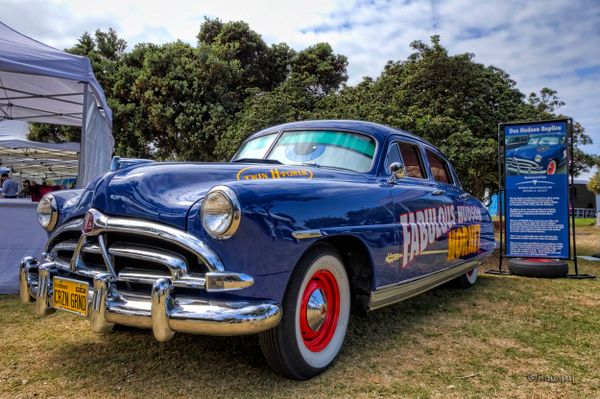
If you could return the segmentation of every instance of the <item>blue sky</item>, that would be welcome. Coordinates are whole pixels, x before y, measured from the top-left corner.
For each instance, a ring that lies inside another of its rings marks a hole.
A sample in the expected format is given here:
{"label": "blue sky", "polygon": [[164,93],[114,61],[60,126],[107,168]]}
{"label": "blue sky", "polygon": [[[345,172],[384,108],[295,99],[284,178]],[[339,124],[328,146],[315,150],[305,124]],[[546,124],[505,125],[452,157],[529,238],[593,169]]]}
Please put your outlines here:
{"label": "blue sky", "polygon": [[200,24],[205,16],[229,20],[244,20],[269,43],[286,42],[297,50],[320,41],[328,41],[336,51],[349,57],[349,85],[359,82],[363,76],[377,77],[387,61],[403,59],[411,52],[409,45],[413,40],[427,40],[432,34],[440,34],[444,46],[452,53],[470,52],[475,54],[475,61],[500,67],[510,74],[524,94],[546,87],[555,88],[566,105],[561,111],[583,124],[596,143],[584,150],[600,154],[600,0],[530,0],[483,1],[479,0],[380,1],[376,0],[342,1],[338,0],[273,1],[211,0],[132,1],[128,0],[106,0],[94,2],[69,0],[0,0],[1,20],[10,26],[43,42],[59,48],[71,47],[83,32],[112,27],[132,46],[140,42],[162,43],[180,39],[193,44]]}

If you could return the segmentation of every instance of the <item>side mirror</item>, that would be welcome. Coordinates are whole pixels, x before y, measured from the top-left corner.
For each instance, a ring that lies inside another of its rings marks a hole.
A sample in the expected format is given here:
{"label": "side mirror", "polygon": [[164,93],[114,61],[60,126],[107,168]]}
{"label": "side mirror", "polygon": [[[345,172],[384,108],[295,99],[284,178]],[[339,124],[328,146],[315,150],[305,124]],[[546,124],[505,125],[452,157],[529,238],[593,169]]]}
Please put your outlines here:
{"label": "side mirror", "polygon": [[488,197],[484,197],[481,201],[485,207],[489,207],[490,206],[492,201],[491,196],[486,196]]}
{"label": "side mirror", "polygon": [[405,168],[402,164],[398,162],[394,162],[389,166],[389,170],[391,174],[391,180],[396,180],[404,178],[406,176],[406,172]]}

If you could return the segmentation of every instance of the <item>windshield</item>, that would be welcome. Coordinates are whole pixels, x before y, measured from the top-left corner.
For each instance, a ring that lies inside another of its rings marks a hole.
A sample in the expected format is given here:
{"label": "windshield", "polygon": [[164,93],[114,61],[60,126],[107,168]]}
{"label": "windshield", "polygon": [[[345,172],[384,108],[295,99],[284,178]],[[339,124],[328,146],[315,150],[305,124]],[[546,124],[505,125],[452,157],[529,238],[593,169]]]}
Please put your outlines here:
{"label": "windshield", "polygon": [[559,144],[559,137],[547,136],[545,137],[534,137],[529,140],[528,144],[538,145]]}
{"label": "windshield", "polygon": [[334,131],[292,131],[283,133],[275,143],[271,151],[267,153],[275,138],[275,134],[256,138],[245,143],[233,160],[245,158],[257,158],[275,160],[287,165],[308,164],[320,167],[345,169],[360,172],[366,172],[370,169],[375,150],[375,141],[370,137],[354,133]]}

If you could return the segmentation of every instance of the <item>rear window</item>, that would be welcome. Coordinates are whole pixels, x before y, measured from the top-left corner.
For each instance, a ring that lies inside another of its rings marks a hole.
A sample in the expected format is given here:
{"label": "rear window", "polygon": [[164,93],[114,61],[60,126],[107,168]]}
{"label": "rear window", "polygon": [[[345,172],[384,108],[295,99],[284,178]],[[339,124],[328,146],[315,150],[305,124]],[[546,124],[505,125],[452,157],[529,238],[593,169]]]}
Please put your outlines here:
{"label": "rear window", "polygon": [[449,169],[447,163],[442,159],[430,151],[428,149],[426,152],[430,167],[431,173],[435,180],[439,182],[448,184],[452,184],[452,180],[450,176]]}
{"label": "rear window", "polygon": [[424,169],[420,154],[419,147],[416,145],[403,142],[399,143],[400,150],[404,163],[405,170],[408,177],[419,178],[425,178]]}

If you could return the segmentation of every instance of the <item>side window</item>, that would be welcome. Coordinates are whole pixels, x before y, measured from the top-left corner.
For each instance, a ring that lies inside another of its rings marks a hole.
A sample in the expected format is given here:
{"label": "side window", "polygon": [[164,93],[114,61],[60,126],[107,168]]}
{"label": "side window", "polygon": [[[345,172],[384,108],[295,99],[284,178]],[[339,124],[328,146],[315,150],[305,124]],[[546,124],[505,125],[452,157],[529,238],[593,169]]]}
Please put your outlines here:
{"label": "side window", "polygon": [[416,145],[404,142],[400,142],[399,146],[407,176],[410,177],[423,179],[426,176],[420,154],[419,147]]}
{"label": "side window", "polygon": [[448,184],[452,184],[452,179],[446,162],[436,155],[428,150],[426,150],[427,156],[429,162],[431,173],[435,180],[439,182]]}
{"label": "side window", "polygon": [[385,169],[385,173],[389,175],[389,168],[391,164],[395,162],[402,163],[402,161],[400,157],[398,146],[398,144],[394,142],[389,146],[387,156],[386,154]]}

